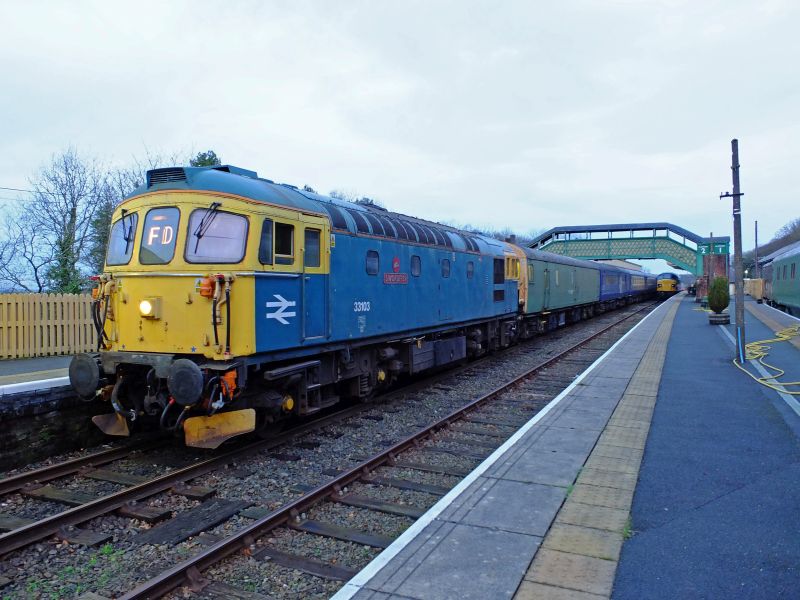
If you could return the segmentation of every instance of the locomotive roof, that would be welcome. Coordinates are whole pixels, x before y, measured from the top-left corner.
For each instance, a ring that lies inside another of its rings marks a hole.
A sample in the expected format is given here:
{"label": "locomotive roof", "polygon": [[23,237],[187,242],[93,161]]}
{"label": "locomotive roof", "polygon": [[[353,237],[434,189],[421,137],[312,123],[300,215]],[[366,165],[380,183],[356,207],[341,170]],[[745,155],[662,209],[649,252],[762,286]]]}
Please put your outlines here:
{"label": "locomotive roof", "polygon": [[327,214],[334,228],[355,233],[368,233],[356,223],[357,215],[361,215],[372,225],[377,220],[383,229],[382,218],[387,218],[396,226],[395,220],[408,222],[430,229],[431,233],[425,232],[426,237],[434,236],[437,241],[433,245],[488,254],[501,254],[508,244],[490,237],[399,213],[391,212],[373,204],[353,203],[300,189],[295,186],[258,177],[256,172],[230,165],[211,167],[172,167],[148,170],[146,183],[135,190],[129,197],[156,191],[164,191],[172,189],[196,189],[236,195],[267,203],[275,204],[299,210]]}

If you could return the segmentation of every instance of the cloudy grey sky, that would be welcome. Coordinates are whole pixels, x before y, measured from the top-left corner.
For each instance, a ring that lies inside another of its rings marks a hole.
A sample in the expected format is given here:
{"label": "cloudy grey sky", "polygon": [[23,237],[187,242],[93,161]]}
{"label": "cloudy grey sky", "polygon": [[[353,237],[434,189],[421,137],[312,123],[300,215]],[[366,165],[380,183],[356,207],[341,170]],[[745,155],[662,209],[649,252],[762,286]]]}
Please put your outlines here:
{"label": "cloudy grey sky", "polygon": [[338,188],[378,199],[390,209],[435,220],[528,231],[559,225],[638,221],[670,221],[702,234],[731,235],[730,203],[717,198],[730,188],[730,139],[739,137],[742,169],[744,246],[753,246],[753,220],[759,220],[761,240],[800,213],[795,177],[800,159],[800,7],[796,1],[525,1],[285,2],[57,2],[0,0],[0,154],[0,187],[28,187],[27,178],[53,153],[71,145],[110,163],[124,163],[146,151],[215,150],[227,162],[256,170],[264,177],[327,191]]}

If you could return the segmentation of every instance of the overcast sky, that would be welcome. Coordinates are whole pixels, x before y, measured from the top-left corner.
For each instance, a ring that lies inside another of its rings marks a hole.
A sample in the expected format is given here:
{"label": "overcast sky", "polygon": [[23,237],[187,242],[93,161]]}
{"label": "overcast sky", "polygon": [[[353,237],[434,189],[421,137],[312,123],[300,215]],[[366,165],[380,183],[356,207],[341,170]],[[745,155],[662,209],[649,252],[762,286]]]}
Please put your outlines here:
{"label": "overcast sky", "polygon": [[788,1],[676,1],[364,2],[51,2],[0,0],[0,186],[25,188],[32,173],[53,154],[73,144],[82,153],[120,164],[145,153],[214,149],[225,162],[256,170],[260,176],[328,192],[336,188],[378,199],[390,209],[429,219],[525,232],[569,224],[668,221],[702,234],[732,235],[730,202],[717,197],[731,188],[730,139],[739,138],[745,250],[753,246],[753,220],[759,220],[760,240],[769,239],[780,226],[800,215],[796,178],[800,155],[800,3]]}

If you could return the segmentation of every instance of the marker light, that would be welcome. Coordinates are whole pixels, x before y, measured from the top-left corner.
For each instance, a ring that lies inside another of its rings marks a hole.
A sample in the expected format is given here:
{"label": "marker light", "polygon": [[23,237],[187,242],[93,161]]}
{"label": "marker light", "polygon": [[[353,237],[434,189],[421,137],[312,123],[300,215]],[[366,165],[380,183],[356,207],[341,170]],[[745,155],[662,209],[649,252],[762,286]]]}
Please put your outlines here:
{"label": "marker light", "polygon": [[139,305],[139,309],[141,314],[146,317],[152,316],[153,307],[150,301],[146,300],[142,300]]}
{"label": "marker light", "polygon": [[139,303],[139,310],[142,317],[155,320],[161,319],[161,297],[149,297],[141,300]]}

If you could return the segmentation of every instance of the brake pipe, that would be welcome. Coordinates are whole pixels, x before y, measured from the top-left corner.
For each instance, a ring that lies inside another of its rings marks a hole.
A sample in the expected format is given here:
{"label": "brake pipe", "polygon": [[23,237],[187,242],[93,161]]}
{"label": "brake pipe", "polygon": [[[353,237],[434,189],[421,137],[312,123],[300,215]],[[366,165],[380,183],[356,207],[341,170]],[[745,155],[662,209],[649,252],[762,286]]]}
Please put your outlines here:
{"label": "brake pipe", "polygon": [[230,303],[231,283],[231,279],[226,279],[225,295],[226,313],[226,337],[225,354],[226,356],[230,355],[231,319],[230,321],[231,314]]}

